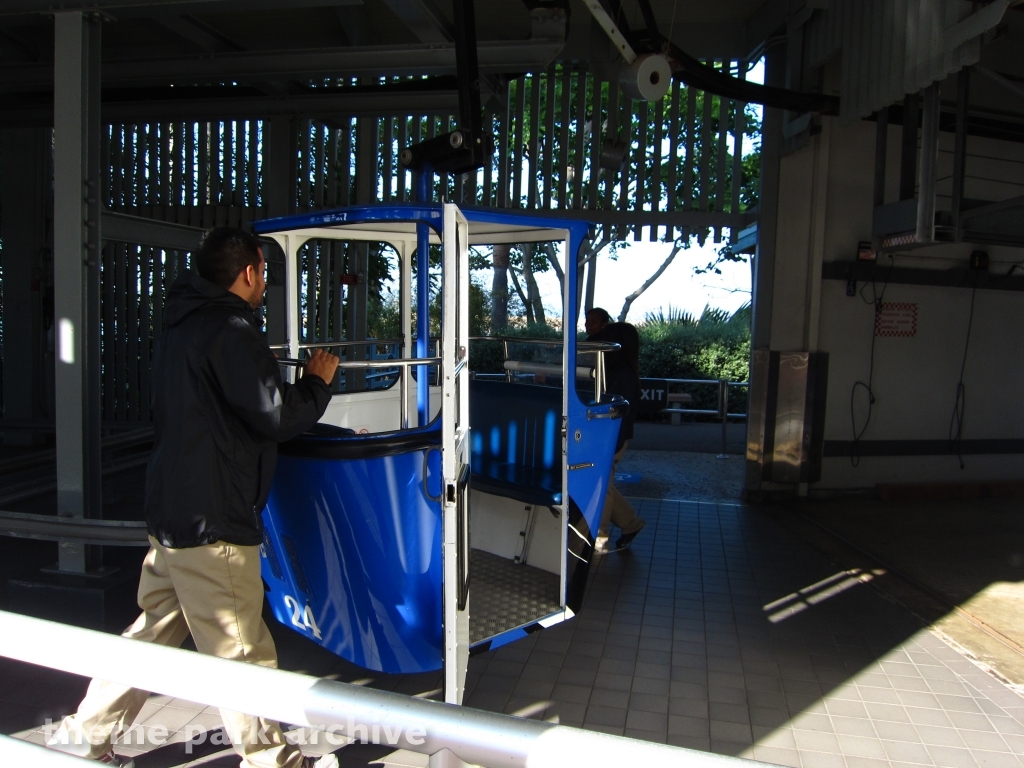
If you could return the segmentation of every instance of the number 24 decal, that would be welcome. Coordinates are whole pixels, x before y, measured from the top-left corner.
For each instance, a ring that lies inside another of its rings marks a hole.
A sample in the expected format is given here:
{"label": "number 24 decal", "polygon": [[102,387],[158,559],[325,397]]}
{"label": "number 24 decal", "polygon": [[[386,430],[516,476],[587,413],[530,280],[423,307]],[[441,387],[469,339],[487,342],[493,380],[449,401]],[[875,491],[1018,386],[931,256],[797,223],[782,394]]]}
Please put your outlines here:
{"label": "number 24 decal", "polygon": [[287,609],[291,612],[290,618],[292,625],[302,630],[307,630],[311,631],[316,639],[322,639],[321,633],[315,622],[311,606],[307,605],[301,609],[297,600],[290,595],[284,595],[283,600]]}

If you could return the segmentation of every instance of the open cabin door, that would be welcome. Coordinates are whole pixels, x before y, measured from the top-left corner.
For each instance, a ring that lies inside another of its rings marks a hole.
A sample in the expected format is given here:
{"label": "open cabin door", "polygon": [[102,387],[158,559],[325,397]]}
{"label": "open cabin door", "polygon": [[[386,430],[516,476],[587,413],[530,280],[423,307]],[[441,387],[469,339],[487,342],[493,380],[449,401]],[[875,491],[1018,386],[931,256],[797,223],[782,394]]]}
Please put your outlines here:
{"label": "open cabin door", "polygon": [[469,523],[469,489],[470,467],[469,444],[469,243],[468,222],[456,205],[443,205],[442,337],[442,470],[444,486],[443,499],[443,612],[444,634],[444,700],[449,703],[462,704],[469,656],[469,578],[470,556]]}

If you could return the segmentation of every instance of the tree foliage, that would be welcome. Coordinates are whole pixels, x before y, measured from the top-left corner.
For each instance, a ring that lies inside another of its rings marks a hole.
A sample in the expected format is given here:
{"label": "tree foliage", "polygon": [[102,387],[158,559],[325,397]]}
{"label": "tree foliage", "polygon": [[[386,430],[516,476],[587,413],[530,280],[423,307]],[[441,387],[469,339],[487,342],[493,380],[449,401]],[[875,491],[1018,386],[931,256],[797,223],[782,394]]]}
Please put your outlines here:
{"label": "tree foliage", "polygon": [[[731,315],[724,310],[706,307],[700,318],[671,308],[647,314],[643,323],[637,326],[640,337],[640,364],[642,377],[688,379],[727,379],[731,381],[747,381],[749,369],[751,330],[751,307],[748,303]],[[716,407],[717,389],[708,385],[690,385],[682,388],[693,396],[693,409],[712,409]],[[730,412],[745,411],[746,390],[734,388],[730,392]]]}

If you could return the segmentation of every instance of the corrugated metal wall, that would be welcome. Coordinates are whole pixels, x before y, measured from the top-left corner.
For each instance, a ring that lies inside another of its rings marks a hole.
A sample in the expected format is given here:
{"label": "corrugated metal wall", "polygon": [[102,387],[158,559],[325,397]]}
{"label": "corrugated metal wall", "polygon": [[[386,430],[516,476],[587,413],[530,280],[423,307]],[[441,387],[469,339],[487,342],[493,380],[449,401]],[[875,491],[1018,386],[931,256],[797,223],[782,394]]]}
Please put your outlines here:
{"label": "corrugated metal wall", "polygon": [[951,49],[946,45],[946,32],[971,13],[975,4],[961,0],[833,0],[829,8],[816,11],[804,28],[804,40],[807,67],[819,67],[842,50],[841,119],[848,121],[863,118],[888,105],[901,101],[906,94],[914,93],[958,70],[979,60],[980,40],[976,38]]}

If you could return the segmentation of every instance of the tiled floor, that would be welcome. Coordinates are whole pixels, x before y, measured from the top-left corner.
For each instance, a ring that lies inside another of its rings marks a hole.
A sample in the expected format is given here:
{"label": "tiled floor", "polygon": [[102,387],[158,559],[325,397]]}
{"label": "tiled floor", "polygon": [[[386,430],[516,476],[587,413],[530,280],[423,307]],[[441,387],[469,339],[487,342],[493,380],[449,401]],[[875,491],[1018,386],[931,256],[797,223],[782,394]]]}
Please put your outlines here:
{"label": "tiled floor", "polygon": [[[754,509],[733,505],[643,500],[636,503],[648,525],[630,551],[606,555],[597,562],[579,618],[470,660],[467,705],[801,768],[863,768],[910,765],[944,768],[1017,768],[1024,753],[1024,700],[920,625],[907,611],[881,597],[868,582],[886,579],[883,573],[843,571]],[[67,675],[0,662],[0,731],[39,739],[37,725],[74,707],[84,683]],[[283,629],[276,628],[283,667],[422,695],[437,688],[437,675],[387,679],[347,665]],[[152,698],[144,714],[146,726],[164,725],[181,740],[187,723],[216,726],[217,715],[195,704]],[[204,752],[187,756],[180,742],[155,749],[137,746],[127,751],[144,753],[138,768],[199,764],[238,765],[229,752],[204,744]],[[385,755],[386,749],[353,746],[341,750],[345,765],[364,765]]]}

